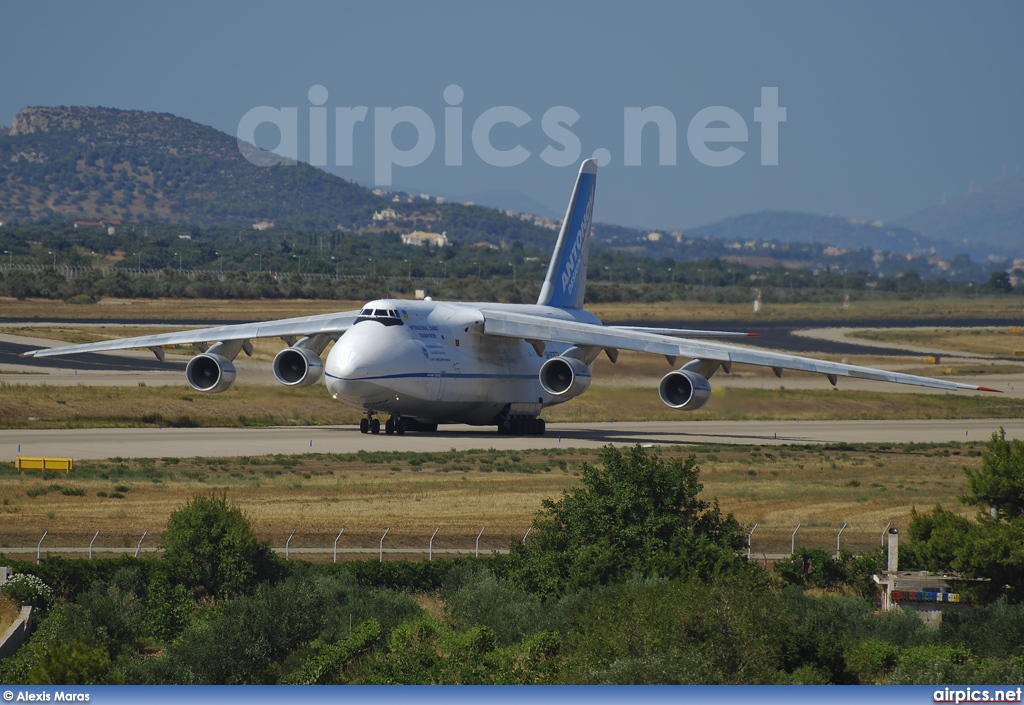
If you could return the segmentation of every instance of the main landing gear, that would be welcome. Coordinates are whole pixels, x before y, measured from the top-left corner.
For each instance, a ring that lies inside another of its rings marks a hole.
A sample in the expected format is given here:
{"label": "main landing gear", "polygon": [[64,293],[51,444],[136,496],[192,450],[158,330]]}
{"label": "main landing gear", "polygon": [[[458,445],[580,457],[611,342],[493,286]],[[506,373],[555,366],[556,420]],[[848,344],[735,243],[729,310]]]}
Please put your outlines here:
{"label": "main landing gear", "polygon": [[[438,423],[428,423],[419,421],[415,419],[405,418],[392,414],[384,424],[383,429],[386,435],[405,435],[406,431],[423,432],[437,432]],[[380,420],[370,416],[360,420],[359,428],[361,433],[379,434],[381,430]]]}
{"label": "main landing gear", "polygon": [[546,429],[546,424],[543,419],[535,417],[520,415],[514,415],[507,418],[504,422],[498,425],[498,433],[504,435],[513,435],[544,436]]}
{"label": "main landing gear", "polygon": [[392,416],[385,422],[385,433],[388,435],[396,434],[400,436],[404,435],[407,429],[406,422],[400,417]]}

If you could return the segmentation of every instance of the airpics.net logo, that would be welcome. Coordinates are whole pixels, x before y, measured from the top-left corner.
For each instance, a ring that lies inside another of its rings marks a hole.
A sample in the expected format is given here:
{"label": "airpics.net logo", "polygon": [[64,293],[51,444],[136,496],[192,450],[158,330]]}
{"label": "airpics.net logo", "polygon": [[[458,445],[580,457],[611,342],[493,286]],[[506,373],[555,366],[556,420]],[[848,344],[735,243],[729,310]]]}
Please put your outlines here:
{"label": "airpics.net logo", "polygon": [[[354,166],[354,141],[368,139],[367,130],[372,130],[374,181],[376,186],[391,186],[395,167],[410,168],[424,163],[438,147],[438,128],[430,114],[418,106],[374,107],[371,114],[368,106],[333,107],[334,162],[328,160],[329,128],[328,89],[316,84],[308,90],[309,163],[315,166]],[[246,112],[239,122],[236,134],[239,149],[248,161],[261,167],[297,163],[299,158],[299,107],[257,106]],[[708,167],[726,167],[738,163],[746,154],[742,147],[750,141],[748,122],[740,112],[724,105],[705,107],[690,118],[685,129],[686,146],[694,159]],[[673,112],[664,106],[623,107],[621,165],[642,166],[644,136],[657,138],[658,165],[675,166],[678,158],[677,139],[679,124]],[[501,124],[521,130],[528,129],[534,117],[516,106],[502,105],[487,109],[471,119],[469,134],[472,151],[481,162],[496,167],[515,167],[534,157],[534,153],[518,142],[512,147],[499,148],[492,142],[492,132]],[[583,154],[582,142],[572,129],[582,115],[567,105],[550,106],[540,117],[540,128],[548,143],[536,157],[553,168],[578,164]],[[445,166],[462,166],[468,117],[461,106],[466,94],[459,85],[449,85],[443,92],[442,146]],[[760,126],[760,165],[773,166],[779,163],[779,125],[786,121],[786,109],[778,104],[778,87],[761,87],[760,105],[752,108],[752,120]],[[255,147],[257,130],[267,124],[277,127],[279,143],[269,151]],[[396,130],[415,131],[416,138],[410,147],[401,147],[395,143]],[[612,150],[602,147],[591,152],[601,167],[613,162]],[[650,124],[655,130],[644,130]]]}

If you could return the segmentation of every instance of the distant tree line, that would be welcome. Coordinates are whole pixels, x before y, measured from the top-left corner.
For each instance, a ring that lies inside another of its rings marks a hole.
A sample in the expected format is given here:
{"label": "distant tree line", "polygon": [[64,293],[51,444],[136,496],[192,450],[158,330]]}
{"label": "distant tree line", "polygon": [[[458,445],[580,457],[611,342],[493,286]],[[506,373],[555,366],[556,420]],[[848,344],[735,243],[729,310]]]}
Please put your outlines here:
{"label": "distant tree line", "polygon": [[[415,247],[403,245],[397,231],[368,236],[339,231],[246,231],[236,227],[199,229],[155,223],[134,225],[111,235],[100,229],[51,224],[0,228],[0,295],[87,301],[103,296],[210,298],[307,298],[363,300],[386,295],[410,295],[416,288],[438,298],[534,302],[546,271],[550,252],[514,242],[505,249],[455,242],[449,247]],[[591,302],[679,300],[749,302],[760,293],[765,302],[831,301],[872,297],[906,299],[922,297],[1018,294],[1007,271],[993,272],[982,282],[924,278],[913,269],[894,277],[879,277],[864,271],[849,272],[750,266],[718,258],[679,262],[667,257],[652,259],[609,248],[595,248],[589,262],[587,299]]]}

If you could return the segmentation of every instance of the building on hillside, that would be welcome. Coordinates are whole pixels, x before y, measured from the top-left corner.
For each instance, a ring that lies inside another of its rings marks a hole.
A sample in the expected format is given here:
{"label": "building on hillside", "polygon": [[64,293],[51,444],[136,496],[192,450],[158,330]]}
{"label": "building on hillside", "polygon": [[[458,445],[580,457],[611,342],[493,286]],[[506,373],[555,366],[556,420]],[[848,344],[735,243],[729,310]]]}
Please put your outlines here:
{"label": "building on hillside", "polygon": [[397,219],[399,215],[393,208],[385,208],[380,211],[373,212],[372,221],[388,221]]}
{"label": "building on hillside", "polygon": [[261,221],[252,224],[253,230],[262,231],[272,229],[275,227],[275,223],[268,221]]}
{"label": "building on hillside", "polygon": [[402,243],[406,245],[418,246],[422,247],[428,245],[432,245],[436,247],[444,247],[450,244],[445,232],[440,234],[420,231],[416,231],[402,236]]}
{"label": "building on hillside", "polygon": [[74,221],[74,228],[81,228],[90,227],[105,228],[108,235],[115,235],[117,227],[123,224],[123,220],[101,220],[97,221]]}

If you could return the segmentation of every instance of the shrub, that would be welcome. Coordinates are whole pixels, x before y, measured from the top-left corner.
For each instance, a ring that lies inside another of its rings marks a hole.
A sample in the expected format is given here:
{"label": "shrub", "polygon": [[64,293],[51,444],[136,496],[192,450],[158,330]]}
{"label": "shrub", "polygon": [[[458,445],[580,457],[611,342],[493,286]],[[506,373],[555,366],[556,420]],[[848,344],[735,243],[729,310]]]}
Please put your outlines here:
{"label": "shrub", "polygon": [[48,608],[52,605],[55,596],[52,588],[35,575],[22,573],[18,573],[11,576],[5,584],[0,589],[21,605],[44,609]]}
{"label": "shrub", "polygon": [[174,581],[184,585],[201,595],[224,598],[249,592],[258,582],[275,578],[280,574],[278,562],[267,542],[260,542],[256,537],[246,517],[238,507],[228,504],[225,495],[194,496],[185,506],[171,514],[163,540],[165,551],[163,558]]}
{"label": "shrub", "polygon": [[704,579],[739,567],[744,562],[736,553],[746,542],[740,525],[731,515],[723,517],[716,502],[712,505],[697,497],[703,489],[693,455],[684,462],[677,459],[665,461],[637,445],[624,454],[610,445],[601,451],[602,468],[582,465],[582,485],[555,502],[546,499],[528,544],[512,543],[508,564],[508,575],[526,589],[546,596],[624,580],[634,574],[668,577],[696,575]]}

